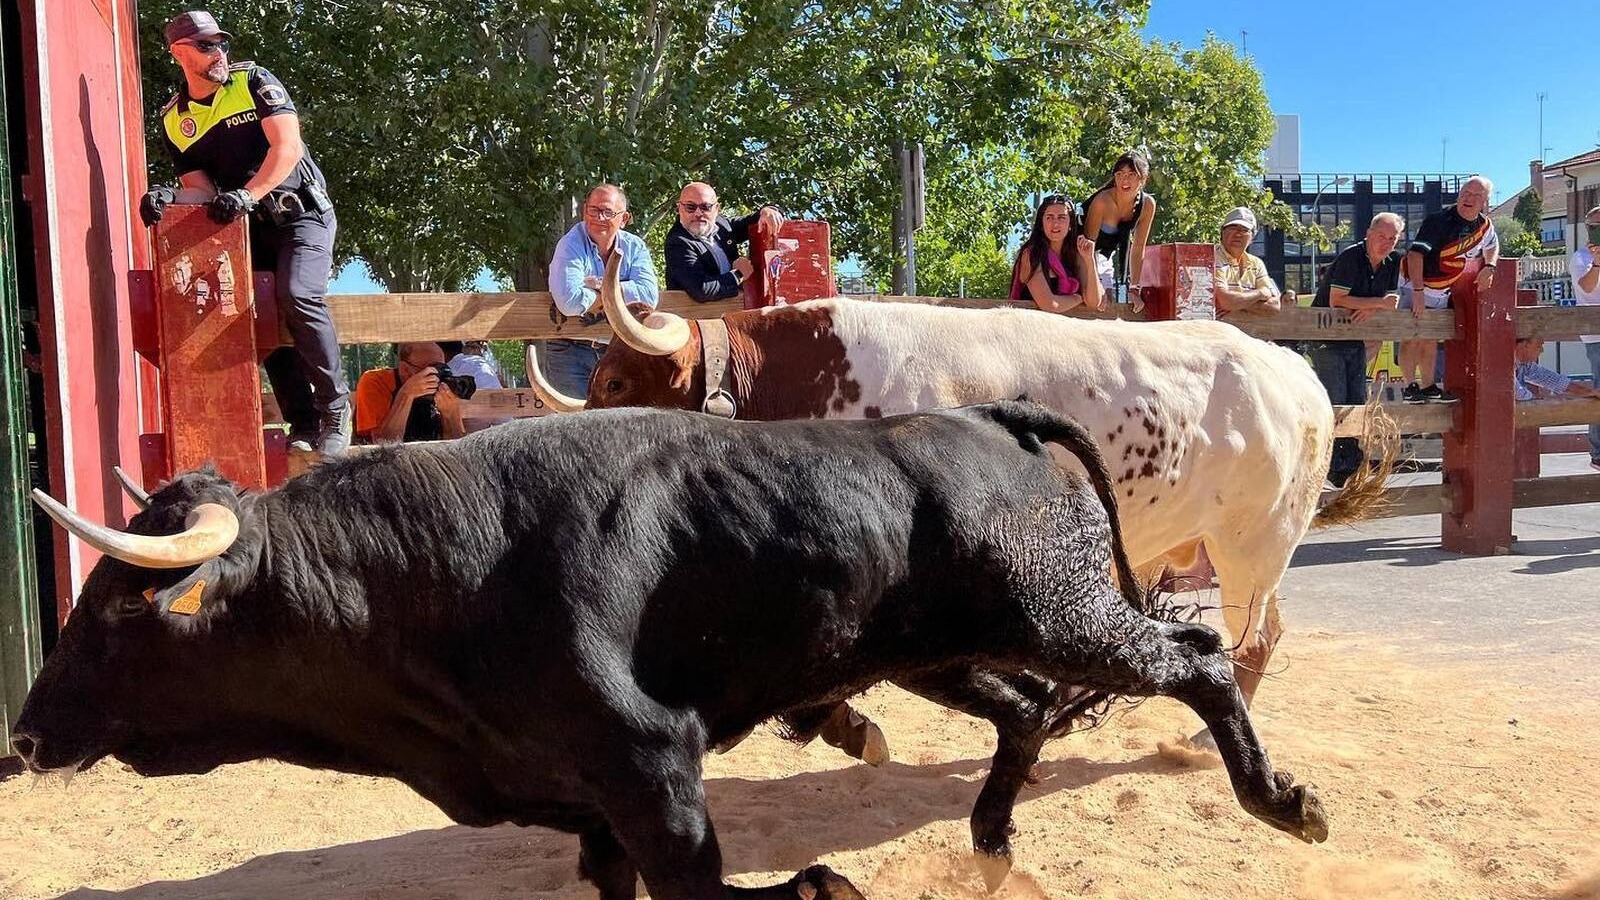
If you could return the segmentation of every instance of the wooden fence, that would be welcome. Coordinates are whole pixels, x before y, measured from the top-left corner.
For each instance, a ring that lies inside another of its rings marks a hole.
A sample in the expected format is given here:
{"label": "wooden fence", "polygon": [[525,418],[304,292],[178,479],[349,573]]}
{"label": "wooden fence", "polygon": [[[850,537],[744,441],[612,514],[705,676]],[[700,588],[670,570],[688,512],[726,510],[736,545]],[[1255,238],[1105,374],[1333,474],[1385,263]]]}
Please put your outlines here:
{"label": "wooden fence", "polygon": [[[1391,489],[1387,515],[1439,514],[1444,548],[1472,554],[1504,553],[1511,545],[1511,513],[1517,508],[1600,501],[1600,474],[1545,478],[1537,475],[1537,441],[1527,440],[1539,427],[1600,422],[1600,400],[1560,399],[1515,403],[1512,382],[1514,342],[1517,337],[1563,338],[1582,333],[1600,333],[1600,307],[1519,307],[1512,260],[1494,286],[1480,296],[1470,285],[1471,271],[1462,279],[1453,310],[1379,312],[1362,323],[1351,322],[1348,311],[1297,307],[1271,315],[1234,315],[1227,320],[1252,336],[1269,340],[1434,340],[1446,342],[1447,382],[1461,400],[1454,404],[1384,404],[1405,434],[1440,434],[1444,437],[1443,484]],[[610,335],[604,323],[585,327],[576,319],[555,315],[547,292],[427,293],[331,296],[328,303],[342,343],[375,343],[420,340],[602,338]],[[482,391],[472,415],[519,416],[542,412],[530,391]],[[660,308],[696,319],[715,317],[741,308],[736,300],[698,304],[680,292],[664,292]],[[857,299],[986,308],[1013,304],[990,299],[861,295]],[[1337,407],[1336,435],[1360,436],[1363,407]],[[1124,305],[1100,312],[1074,311],[1069,316],[1145,320]],[[1163,318],[1171,315],[1172,302],[1150,305]],[[273,334],[261,342],[264,347],[280,342]],[[256,297],[272,297],[258,286]],[[262,321],[274,321],[263,309]]]}

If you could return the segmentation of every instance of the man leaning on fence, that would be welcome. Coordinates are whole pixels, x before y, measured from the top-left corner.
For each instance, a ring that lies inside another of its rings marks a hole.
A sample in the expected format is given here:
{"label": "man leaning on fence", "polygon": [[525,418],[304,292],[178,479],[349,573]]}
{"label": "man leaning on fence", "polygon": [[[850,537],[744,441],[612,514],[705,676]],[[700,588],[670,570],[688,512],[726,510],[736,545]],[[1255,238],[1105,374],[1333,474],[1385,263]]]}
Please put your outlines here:
{"label": "man leaning on fence", "polygon": [[[653,260],[643,240],[624,229],[631,220],[626,194],[617,185],[601,184],[589,192],[582,211],[582,218],[559,240],[549,268],[549,285],[554,307],[563,315],[577,317],[585,326],[606,321],[599,292],[607,261],[615,254],[620,254],[620,277],[623,303],[655,308],[660,300]],[[545,340],[536,348],[540,369],[558,391],[575,398],[586,397],[592,374],[609,341],[603,339]]]}
{"label": "man leaning on fence", "polygon": [[[1481,176],[1472,176],[1460,187],[1456,203],[1426,217],[1419,227],[1403,262],[1402,302],[1418,317],[1424,309],[1451,309],[1451,297],[1470,260],[1481,257],[1483,264],[1475,280],[1477,291],[1487,291],[1493,282],[1499,251],[1497,232],[1487,213],[1493,183]],[[1435,341],[1405,341],[1400,344],[1402,379],[1408,382],[1402,398],[1409,403],[1454,402],[1457,398],[1437,382],[1436,373],[1439,343]]]}
{"label": "man leaning on fence", "polygon": [[[1600,206],[1588,211],[1585,217],[1586,242],[1573,253],[1570,263],[1570,273],[1578,305],[1600,305]],[[1594,385],[1600,386],[1600,334],[1586,334],[1581,336],[1588,358]],[[1600,424],[1590,424],[1588,431],[1591,466],[1600,470]]]}
{"label": "man leaning on fence", "polygon": [[776,238],[784,223],[784,217],[776,206],[767,204],[744,216],[732,218],[720,215],[720,204],[715,191],[709,184],[694,181],[683,188],[677,202],[677,221],[668,232],[664,247],[667,289],[685,291],[694,301],[705,302],[739,297],[744,283],[754,271],[751,259],[740,254],[739,249],[758,229],[771,240]]}
{"label": "man leaning on fence", "polygon": [[1224,318],[1233,314],[1275,314],[1281,309],[1282,293],[1270,276],[1263,261],[1247,251],[1257,229],[1257,219],[1249,208],[1241,206],[1229,211],[1220,224],[1220,241],[1215,247],[1215,265],[1214,297],[1218,316]]}
{"label": "man leaning on fence", "polygon": [[[1396,247],[1406,224],[1398,214],[1383,212],[1372,218],[1363,242],[1347,247],[1337,255],[1321,281],[1311,306],[1351,309],[1351,322],[1366,321],[1375,311],[1397,309],[1400,269],[1404,254]],[[1367,369],[1366,348],[1362,340],[1305,342],[1304,348],[1309,352],[1313,366],[1334,405],[1361,405],[1367,401],[1366,373]],[[1363,462],[1363,452],[1357,438],[1336,438],[1327,479],[1336,487],[1341,487]]]}

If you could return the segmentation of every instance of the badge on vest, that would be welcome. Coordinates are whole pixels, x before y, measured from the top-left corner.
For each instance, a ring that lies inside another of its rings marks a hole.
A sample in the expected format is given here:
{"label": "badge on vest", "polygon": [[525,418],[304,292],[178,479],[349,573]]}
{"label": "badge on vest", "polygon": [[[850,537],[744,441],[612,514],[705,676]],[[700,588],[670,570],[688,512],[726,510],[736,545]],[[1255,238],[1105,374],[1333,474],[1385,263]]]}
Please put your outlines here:
{"label": "badge on vest", "polygon": [[187,117],[180,117],[180,131],[185,138],[193,138],[197,132],[197,123],[193,118]]}

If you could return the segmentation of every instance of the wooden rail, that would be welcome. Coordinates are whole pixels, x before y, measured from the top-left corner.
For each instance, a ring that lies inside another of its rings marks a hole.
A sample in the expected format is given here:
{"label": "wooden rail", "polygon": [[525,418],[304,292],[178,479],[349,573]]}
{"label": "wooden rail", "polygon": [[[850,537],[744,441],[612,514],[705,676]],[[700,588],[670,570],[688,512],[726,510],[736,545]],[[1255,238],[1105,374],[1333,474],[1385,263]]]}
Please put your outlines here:
{"label": "wooden rail", "polygon": [[[364,344],[427,340],[508,340],[565,338],[596,339],[610,336],[604,323],[585,327],[576,318],[554,315],[549,292],[468,292],[458,293],[350,294],[328,296],[329,309],[341,344]],[[1234,315],[1224,320],[1257,338],[1268,340],[1445,340],[1455,338],[1454,316],[1450,310],[1425,310],[1419,318],[1406,311],[1379,312],[1363,323],[1351,323],[1348,311],[1294,306],[1272,315]],[[1529,334],[1551,334],[1580,327],[1600,334],[1600,307],[1561,308],[1558,312],[1577,315],[1570,319],[1555,315],[1557,308],[1527,308],[1519,310],[1519,336],[1523,330],[1520,317],[1529,317]],[[1006,307],[1032,308],[1030,304],[991,299],[867,294],[851,298],[870,302],[906,302],[974,309]],[[693,318],[713,318],[742,308],[737,300],[698,303],[681,292],[662,292],[660,309]],[[1112,304],[1100,312],[1081,308],[1066,313],[1073,318],[1143,321],[1147,318],[1127,305]]]}
{"label": "wooden rail", "polygon": [[[1600,500],[1600,475],[1551,479],[1517,478],[1509,466],[1517,429],[1600,422],[1600,401],[1570,399],[1510,403],[1512,342],[1518,337],[1554,338],[1586,333],[1600,334],[1600,307],[1518,307],[1515,279],[1503,277],[1482,297],[1472,288],[1472,271],[1464,273],[1453,310],[1383,311],[1358,324],[1350,320],[1350,311],[1295,307],[1270,315],[1235,315],[1224,320],[1256,338],[1275,341],[1410,340],[1449,342],[1450,382],[1463,399],[1458,405],[1384,404],[1404,434],[1443,434],[1445,484],[1393,488],[1388,515],[1440,514],[1445,547],[1470,553],[1504,552],[1510,541],[1510,510],[1516,508]],[[603,338],[610,334],[606,324],[585,327],[576,319],[554,313],[548,292],[338,295],[327,298],[342,343],[380,343],[416,340]],[[541,414],[536,400],[526,391],[481,392],[466,408],[472,418],[518,417]],[[710,318],[740,309],[738,300],[699,304],[680,292],[663,292],[661,308],[691,318]],[[1018,305],[1002,299],[857,295],[865,301],[923,303],[977,309]],[[1080,318],[1142,320],[1172,316],[1171,297],[1163,297],[1161,317],[1135,313],[1126,304],[1098,312],[1076,310],[1068,315]],[[1335,409],[1335,436],[1360,436],[1366,412],[1364,406]]]}
{"label": "wooden rail", "polygon": [[[1512,485],[1513,506],[1518,509],[1600,502],[1600,474],[1574,475],[1515,479]],[[1375,519],[1421,515],[1440,515],[1452,512],[1455,494],[1451,484],[1427,484],[1391,488],[1386,494],[1387,505],[1374,515]],[[1337,497],[1338,491],[1325,491],[1322,499],[1325,504]]]}
{"label": "wooden rail", "polygon": [[1600,306],[1557,307],[1553,306],[1526,306],[1517,308],[1515,314],[1516,336],[1520,338],[1537,337],[1548,339],[1568,338],[1583,334],[1600,334]]}

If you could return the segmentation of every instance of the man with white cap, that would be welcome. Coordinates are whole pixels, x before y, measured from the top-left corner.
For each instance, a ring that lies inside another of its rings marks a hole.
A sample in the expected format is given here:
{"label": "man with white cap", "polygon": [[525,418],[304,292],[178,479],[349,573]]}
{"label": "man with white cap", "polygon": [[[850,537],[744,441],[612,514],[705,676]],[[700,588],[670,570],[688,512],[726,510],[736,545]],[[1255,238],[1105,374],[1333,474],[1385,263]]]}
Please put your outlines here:
{"label": "man with white cap", "polygon": [[1214,300],[1220,317],[1235,313],[1266,314],[1276,313],[1281,307],[1281,291],[1268,273],[1263,260],[1247,252],[1257,227],[1256,217],[1248,207],[1239,206],[1229,211],[1223,218],[1220,228],[1220,242],[1215,248]]}

